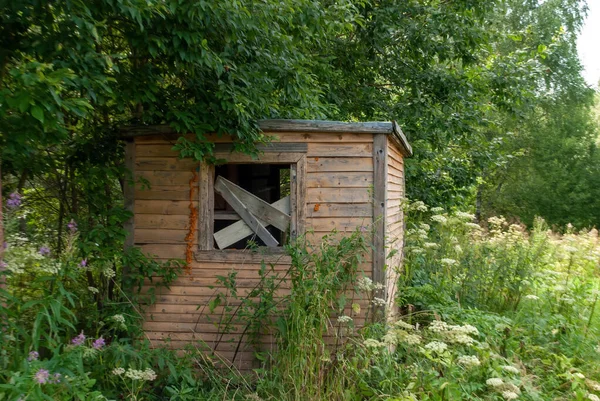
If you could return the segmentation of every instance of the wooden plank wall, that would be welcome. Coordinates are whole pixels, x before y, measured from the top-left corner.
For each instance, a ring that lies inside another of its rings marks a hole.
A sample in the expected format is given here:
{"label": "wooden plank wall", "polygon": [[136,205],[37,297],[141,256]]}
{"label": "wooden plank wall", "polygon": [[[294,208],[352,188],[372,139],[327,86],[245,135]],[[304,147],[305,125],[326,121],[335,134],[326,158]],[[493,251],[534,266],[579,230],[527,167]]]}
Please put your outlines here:
{"label": "wooden plank wall", "polygon": [[394,300],[396,292],[398,276],[402,269],[404,231],[404,218],[402,206],[405,194],[404,165],[403,156],[400,152],[399,148],[392,138],[388,136],[388,140],[387,181],[386,185],[387,195],[387,202],[386,223],[387,227],[386,238],[386,250],[387,254],[386,265],[386,298],[388,302],[389,318],[392,319],[397,312]]}
{"label": "wooden plank wall", "polygon": [[[217,281],[217,276],[225,276],[236,271],[239,294],[246,294],[259,283],[260,260],[253,256],[244,257],[234,251],[230,260],[222,260],[223,256],[197,259],[192,266],[191,275],[185,275],[176,280],[169,289],[157,288],[156,303],[146,309],[147,319],[145,325],[147,337],[157,345],[165,344],[177,348],[190,344],[215,349],[220,357],[230,360],[236,355],[235,364],[243,369],[251,367],[254,361],[252,348],[240,334],[245,329],[242,323],[232,324],[233,333],[223,335],[219,322],[229,318],[223,305],[209,313],[208,302],[225,289]],[[306,228],[308,241],[315,243],[335,229],[341,236],[361,226],[369,227],[372,222],[373,210],[370,193],[373,183],[373,135],[360,133],[313,133],[277,132],[275,141],[307,144],[306,177]],[[173,258],[185,259],[185,239],[189,225],[189,183],[200,165],[190,160],[179,160],[172,150],[173,142],[160,136],[142,136],[135,139],[135,176],[137,180],[134,207],[134,244],[161,261]],[[289,258],[285,256],[272,256],[273,274],[283,278],[289,266]],[[260,340],[262,351],[273,347],[271,334],[266,333]],[[360,316],[355,316],[355,323],[362,324],[368,306],[364,299],[357,300],[362,304]],[[371,254],[360,268],[368,277],[372,275]],[[282,279],[281,296],[289,291],[286,281]],[[228,138],[211,137],[214,142],[228,143]],[[236,310],[236,301],[229,299],[227,307]],[[155,284],[148,282],[145,291],[153,289]],[[193,206],[203,207],[196,201]],[[349,308],[346,314],[353,315]]]}

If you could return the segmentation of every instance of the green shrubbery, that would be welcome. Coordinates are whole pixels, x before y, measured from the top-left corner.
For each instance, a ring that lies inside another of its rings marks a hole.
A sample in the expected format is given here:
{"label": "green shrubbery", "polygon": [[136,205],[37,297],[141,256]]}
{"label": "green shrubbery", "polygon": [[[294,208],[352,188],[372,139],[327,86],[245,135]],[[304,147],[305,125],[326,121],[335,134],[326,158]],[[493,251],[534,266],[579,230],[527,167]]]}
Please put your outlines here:
{"label": "green shrubbery", "polygon": [[[289,249],[293,262],[290,271],[276,273],[264,265],[261,284],[247,296],[235,292],[235,275],[223,278],[229,289],[214,299],[213,307],[229,298],[237,298],[249,338],[268,332],[273,334],[279,350],[258,354],[263,366],[249,375],[218,368],[194,348],[178,354],[164,349],[151,349],[143,339],[136,299],[121,290],[120,274],[125,263],[133,268],[133,279],[123,285],[133,288],[147,276],[178,270],[152,262],[133,250],[121,258],[111,255],[109,265],[99,251],[89,258],[76,229],[71,230],[65,251],[57,258],[42,244],[11,234],[5,258],[9,291],[1,293],[0,400],[70,400],[77,399],[186,400],[211,399],[268,400],[596,400],[600,392],[600,321],[598,314],[600,244],[596,230],[576,232],[568,226],[563,236],[552,232],[539,220],[530,232],[501,218],[490,218],[485,227],[475,224],[471,215],[428,208],[419,202],[409,205],[404,267],[398,285],[399,318],[389,322],[378,321],[358,330],[353,323],[357,317],[373,316],[379,301],[373,296],[377,286],[361,274],[359,267],[370,241],[368,233],[359,230],[339,242],[327,239],[317,247],[300,241]],[[282,300],[273,295],[285,279],[293,284],[291,293]],[[355,299],[365,299],[372,305],[362,311]]]}

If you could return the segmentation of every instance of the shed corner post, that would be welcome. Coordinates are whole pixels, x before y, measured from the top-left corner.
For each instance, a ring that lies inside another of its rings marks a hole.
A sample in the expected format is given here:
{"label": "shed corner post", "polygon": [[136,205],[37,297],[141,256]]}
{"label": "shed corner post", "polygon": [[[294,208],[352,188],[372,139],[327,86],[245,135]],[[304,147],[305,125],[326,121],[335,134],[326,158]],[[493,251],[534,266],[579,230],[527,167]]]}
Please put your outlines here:
{"label": "shed corner post", "polygon": [[[134,238],[135,222],[134,218],[135,196],[135,142],[133,138],[128,138],[125,147],[125,167],[123,187],[124,197],[124,209],[131,213],[131,215],[129,219],[124,223],[124,229],[127,233],[124,244],[124,249],[125,251],[134,246]],[[130,267],[124,264],[122,274],[122,287],[127,290],[127,278],[130,273]]]}
{"label": "shed corner post", "polygon": [[[387,134],[380,133],[374,135],[373,144],[373,161],[374,165],[373,188],[373,244],[374,248],[372,272],[373,282],[379,284],[383,285],[384,290],[378,290],[375,295],[384,299],[389,294],[385,294],[385,288],[387,288],[385,267],[386,263],[385,240],[386,229],[387,191],[386,185],[387,181]],[[382,314],[385,321],[385,308],[373,314],[374,318]],[[390,302],[386,300],[386,303]]]}

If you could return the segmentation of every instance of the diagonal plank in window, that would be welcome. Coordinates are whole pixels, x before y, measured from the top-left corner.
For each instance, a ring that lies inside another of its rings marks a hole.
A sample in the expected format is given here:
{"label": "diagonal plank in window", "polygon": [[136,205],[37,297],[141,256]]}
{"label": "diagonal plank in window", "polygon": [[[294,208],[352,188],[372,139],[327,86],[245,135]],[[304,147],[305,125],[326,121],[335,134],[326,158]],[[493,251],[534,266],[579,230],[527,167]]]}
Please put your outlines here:
{"label": "diagonal plank in window", "polygon": [[[214,188],[230,205],[243,220],[236,223],[214,234],[215,241],[221,250],[255,232],[263,241],[267,246],[276,246],[280,243],[267,231],[265,227],[270,224],[284,232],[289,226],[290,221],[289,210],[289,197],[284,198],[271,205],[235,184],[221,177],[217,177]],[[238,225],[238,232],[232,231],[231,227]]]}

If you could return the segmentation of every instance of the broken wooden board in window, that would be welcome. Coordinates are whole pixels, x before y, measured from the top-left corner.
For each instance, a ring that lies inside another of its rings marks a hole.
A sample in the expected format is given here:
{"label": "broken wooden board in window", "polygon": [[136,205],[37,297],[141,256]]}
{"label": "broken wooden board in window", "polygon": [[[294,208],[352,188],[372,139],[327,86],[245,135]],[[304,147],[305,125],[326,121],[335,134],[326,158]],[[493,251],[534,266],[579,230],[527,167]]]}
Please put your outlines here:
{"label": "broken wooden board in window", "polygon": [[219,231],[214,234],[215,241],[219,249],[226,248],[250,235],[256,235],[268,246],[276,246],[280,244],[265,227],[271,225],[284,232],[289,228],[290,220],[290,200],[288,196],[270,204],[219,175],[216,180],[214,188],[234,210],[241,218],[241,220]]}

